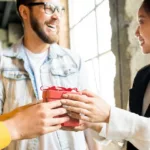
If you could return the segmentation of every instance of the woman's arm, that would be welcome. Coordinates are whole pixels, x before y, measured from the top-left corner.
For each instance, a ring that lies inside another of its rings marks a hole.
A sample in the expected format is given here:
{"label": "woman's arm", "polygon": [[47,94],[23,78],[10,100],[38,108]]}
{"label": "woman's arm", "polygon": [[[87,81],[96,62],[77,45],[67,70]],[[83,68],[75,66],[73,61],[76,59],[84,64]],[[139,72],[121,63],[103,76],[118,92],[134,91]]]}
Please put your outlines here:
{"label": "woman's arm", "polygon": [[[108,140],[113,140],[117,142],[118,141],[125,140],[129,141],[135,146],[139,149],[142,149],[147,150],[150,146],[150,125],[149,127],[150,122],[150,118],[142,117],[130,112],[114,107],[112,107],[99,97],[92,93],[84,90],[83,95],[72,95],[70,94],[64,95],[65,100],[61,100],[62,103],[66,109],[70,112],[69,114],[70,116],[84,121],[88,123],[88,127],[92,128],[91,127],[90,124],[96,123],[106,123],[106,127],[101,130],[101,128],[97,128],[97,133],[101,136],[105,137],[107,141]],[[98,124],[96,125],[99,126]]]}

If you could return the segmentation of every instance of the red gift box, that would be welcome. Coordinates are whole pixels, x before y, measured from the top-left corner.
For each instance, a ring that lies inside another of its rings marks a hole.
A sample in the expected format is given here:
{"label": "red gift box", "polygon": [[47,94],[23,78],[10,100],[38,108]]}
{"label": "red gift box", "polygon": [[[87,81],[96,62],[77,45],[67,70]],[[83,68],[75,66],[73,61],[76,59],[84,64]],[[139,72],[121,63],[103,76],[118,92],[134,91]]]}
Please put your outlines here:
{"label": "red gift box", "polygon": [[[77,88],[69,88],[59,87],[51,86],[53,87],[43,88],[43,87],[41,88],[43,92],[42,97],[44,102],[48,102],[52,101],[59,100],[61,99],[63,94],[69,93],[74,94],[82,94],[78,92]],[[72,127],[79,126],[79,120],[72,118],[70,120],[62,124],[62,126],[67,126]],[[60,115],[62,116],[58,116],[58,117],[67,116],[65,115]]]}

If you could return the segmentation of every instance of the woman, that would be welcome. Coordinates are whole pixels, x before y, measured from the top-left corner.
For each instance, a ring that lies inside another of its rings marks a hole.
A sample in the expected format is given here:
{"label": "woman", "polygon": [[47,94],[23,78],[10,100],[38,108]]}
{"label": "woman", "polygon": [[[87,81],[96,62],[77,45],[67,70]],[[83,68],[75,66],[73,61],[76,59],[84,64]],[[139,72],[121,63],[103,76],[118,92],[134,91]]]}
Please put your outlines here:
{"label": "woman", "polygon": [[[150,128],[149,124],[150,122],[150,118],[145,118],[150,116],[150,98],[149,100],[150,94],[150,64],[140,70],[137,74],[134,81],[133,87],[130,91],[130,97],[129,101],[130,111],[134,113],[132,113],[122,110],[116,108],[112,108],[105,102],[99,97],[89,92],[84,92],[82,93],[88,97],[83,96],[71,95],[65,95],[64,98],[72,99],[77,101],[62,100],[62,105],[68,105],[67,110],[71,111],[70,114],[73,117],[78,118],[86,122],[86,127],[82,128],[83,130],[87,127],[91,127],[99,132],[101,131],[101,135],[105,136],[105,138],[115,140],[125,140],[129,141],[127,150],[136,150],[136,148],[144,150],[148,150],[150,147]],[[147,54],[150,53],[150,0],[144,0],[138,12],[138,20],[139,24],[136,31],[136,35],[139,40],[143,53]],[[97,123],[104,122],[108,124],[105,129],[96,124],[91,126],[88,122],[93,122]],[[81,129],[81,126],[75,129],[77,130]],[[83,115],[77,115],[79,114],[85,114]]]}

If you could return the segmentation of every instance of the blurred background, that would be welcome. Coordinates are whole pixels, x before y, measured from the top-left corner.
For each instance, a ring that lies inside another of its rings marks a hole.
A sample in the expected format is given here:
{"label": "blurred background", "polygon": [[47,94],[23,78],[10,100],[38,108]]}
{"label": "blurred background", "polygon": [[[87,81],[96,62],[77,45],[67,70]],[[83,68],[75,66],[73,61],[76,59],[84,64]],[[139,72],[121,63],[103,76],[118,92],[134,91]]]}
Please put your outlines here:
{"label": "blurred background", "polygon": [[[137,11],[142,1],[143,0],[61,0],[66,9],[61,26],[60,37],[59,44],[64,47],[70,48],[71,50],[76,52],[82,57],[85,62],[87,67],[90,89],[95,92],[108,101],[111,105],[115,105],[121,108],[127,109],[128,105],[128,100],[129,90],[132,85],[135,75],[138,70],[145,65],[149,63],[150,55],[146,55],[142,54],[138,41],[135,36],[135,31],[137,27]],[[0,45],[1,49],[9,47],[19,39],[23,34],[21,22],[16,12],[15,1],[8,1],[0,1]]]}

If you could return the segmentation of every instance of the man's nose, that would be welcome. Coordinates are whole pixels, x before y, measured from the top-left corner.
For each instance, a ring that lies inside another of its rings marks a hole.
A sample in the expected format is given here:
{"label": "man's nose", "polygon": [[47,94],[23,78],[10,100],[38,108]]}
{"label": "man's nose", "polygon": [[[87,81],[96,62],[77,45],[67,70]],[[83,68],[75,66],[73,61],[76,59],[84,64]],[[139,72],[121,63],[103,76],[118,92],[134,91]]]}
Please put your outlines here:
{"label": "man's nose", "polygon": [[55,19],[60,19],[60,17],[61,17],[59,12],[56,8],[52,15],[52,18]]}

